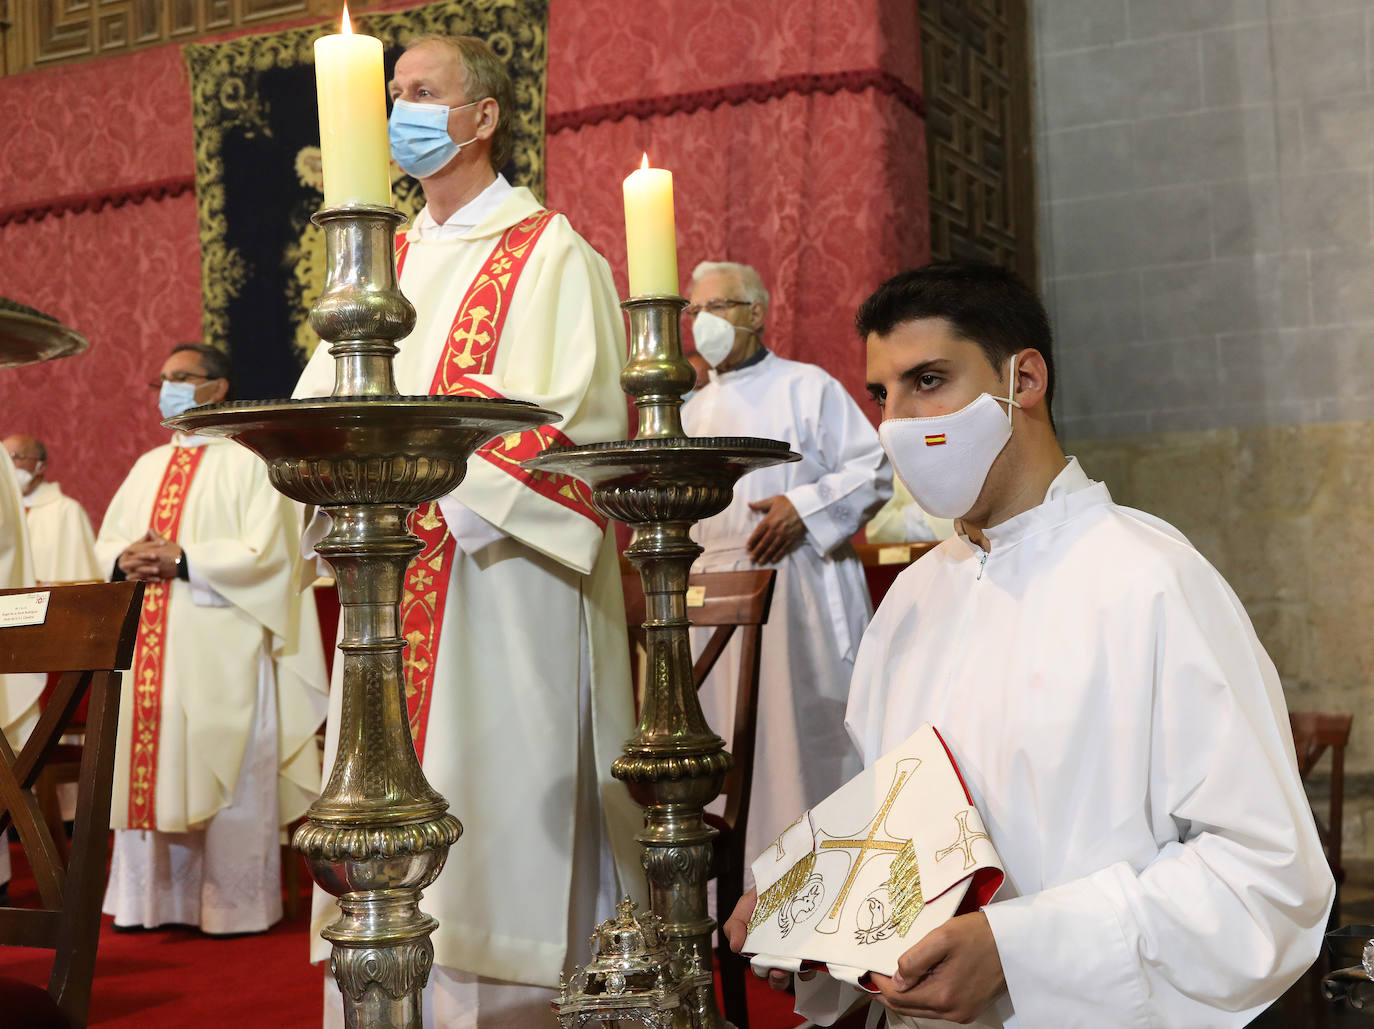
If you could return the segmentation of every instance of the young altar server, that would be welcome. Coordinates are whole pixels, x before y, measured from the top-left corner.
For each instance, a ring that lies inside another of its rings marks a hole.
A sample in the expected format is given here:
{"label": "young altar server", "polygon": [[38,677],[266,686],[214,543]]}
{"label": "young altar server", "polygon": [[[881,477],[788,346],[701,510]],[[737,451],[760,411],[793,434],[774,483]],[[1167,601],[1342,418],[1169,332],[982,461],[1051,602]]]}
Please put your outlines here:
{"label": "young altar server", "polygon": [[[263,931],[281,918],[280,829],[301,816],[319,790],[320,754],[315,735],[328,705],[324,657],[312,594],[300,594],[299,521],[293,504],[269,485],[265,463],[230,439],[173,434],[171,441],[140,456],[109,505],[96,542],[96,556],[112,578],[146,581],[137,644],[121,698],[111,818],[115,839],[104,909],[118,928],[187,924],[215,934]],[[201,343],[176,346],[159,371],[158,413],[165,418],[224,398],[229,387],[227,360],[221,352]]]}
{"label": "young altar server", "polygon": [[[856,662],[845,724],[869,764],[929,720],[943,733],[1005,866],[1008,880],[993,904],[953,919],[906,951],[893,978],[876,977],[893,1025],[970,1024],[1023,1029],[1246,1025],[1298,978],[1317,955],[1335,889],[1299,779],[1280,681],[1234,592],[1177,530],[1150,515],[1121,507],[1060,448],[1049,414],[1053,377],[1048,320],[1038,298],[1010,272],[972,264],[930,266],[891,278],[859,308],[856,326],[867,342],[869,390],[884,411],[880,436],[896,470],[924,511],[959,520],[960,532],[902,573],[870,624]],[[799,1008],[824,1024],[856,999],[820,976],[799,988]],[[741,942],[754,897],[746,896],[730,921],[731,941]]]}
{"label": "young altar server", "polygon": [[[472,37],[424,37],[412,42],[394,68],[390,136],[393,158],[420,181],[427,205],[397,240],[400,287],[417,309],[416,328],[401,344],[394,371],[401,393],[503,397],[534,402],[563,416],[557,424],[500,438],[478,449],[454,494],[421,508],[411,524],[427,548],[410,566],[402,610],[411,727],[424,772],[466,828],[421,907],[439,920],[424,1004],[427,1024],[467,1028],[528,1027],[546,1022],[560,974],[588,956],[586,941],[598,918],[612,914],[617,892],[640,892],[644,883],[635,836],[643,816],[609,768],[634,724],[625,616],[614,537],[583,485],[562,475],[528,475],[519,463],[551,446],[625,438],[626,408],[618,377],[626,355],[622,316],[608,264],[561,215],[543,208],[528,189],[513,187],[501,174],[514,144],[515,90],[502,62],[484,42]],[[333,359],[322,345],[303,374],[297,396],[327,396],[333,387]],[[343,1026],[340,993],[331,978],[325,985],[325,1024]],[[334,899],[316,891],[315,929],[338,917]],[[332,762],[338,718],[330,717],[325,761]],[[330,947],[316,938],[312,957],[327,959]]]}

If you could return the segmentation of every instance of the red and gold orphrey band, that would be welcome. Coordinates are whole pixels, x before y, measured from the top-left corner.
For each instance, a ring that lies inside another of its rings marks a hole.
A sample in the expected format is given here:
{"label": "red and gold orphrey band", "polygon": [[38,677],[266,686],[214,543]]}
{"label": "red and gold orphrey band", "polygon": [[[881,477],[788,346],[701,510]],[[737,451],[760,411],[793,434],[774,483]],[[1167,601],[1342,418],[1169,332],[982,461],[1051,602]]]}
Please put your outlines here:
{"label": "red and gold orphrey band", "polygon": [[[132,668],[133,709],[128,807],[128,828],[156,830],[156,779],[162,704],[166,633],[172,583],[160,581],[146,583]],[[207,447],[174,447],[154,501],[150,528],[168,540],[176,540],[191,483]]]}
{"label": "red and gold orphrey band", "polygon": [[[502,398],[499,392],[469,377],[492,373],[504,323],[520,276],[540,236],[556,213],[544,210],[506,230],[470,286],[453,321],[429,391],[433,395],[460,395]],[[419,758],[423,756],[445,602],[456,545],[436,502],[428,502],[416,510],[409,525],[424,547],[407,571],[401,610],[402,635],[409,646],[405,662],[409,724]],[[519,463],[553,445],[572,445],[570,438],[548,425],[493,440],[476,453],[540,494],[587,517],[604,530],[606,522],[590,505],[590,491],[585,485],[567,476],[535,475],[521,468]],[[397,267],[402,272],[410,240],[403,233],[397,235]]]}

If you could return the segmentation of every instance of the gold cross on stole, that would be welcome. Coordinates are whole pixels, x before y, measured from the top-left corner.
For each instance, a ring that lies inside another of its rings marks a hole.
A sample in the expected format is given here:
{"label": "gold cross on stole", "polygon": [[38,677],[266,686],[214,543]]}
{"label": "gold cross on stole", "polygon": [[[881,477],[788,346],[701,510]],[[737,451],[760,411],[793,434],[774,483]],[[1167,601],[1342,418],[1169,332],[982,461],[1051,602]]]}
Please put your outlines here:
{"label": "gold cross on stole", "polygon": [[819,850],[838,849],[858,851],[852,863],[847,877],[826,920],[837,920],[866,856],[871,851],[899,852],[910,840],[889,838],[877,839],[879,831],[884,825],[886,818],[902,789],[920,763],[919,759],[913,759],[916,765],[910,769],[899,772],[882,806],[871,822],[867,836],[862,839],[830,839],[820,842]]}

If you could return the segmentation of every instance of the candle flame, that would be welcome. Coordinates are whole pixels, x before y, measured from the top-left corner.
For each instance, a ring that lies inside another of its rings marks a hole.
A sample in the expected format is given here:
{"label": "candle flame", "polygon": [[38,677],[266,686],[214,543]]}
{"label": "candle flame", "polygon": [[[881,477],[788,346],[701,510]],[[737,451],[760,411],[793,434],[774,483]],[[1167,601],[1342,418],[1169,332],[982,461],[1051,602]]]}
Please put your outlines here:
{"label": "candle flame", "polygon": [[341,24],[341,34],[352,34],[353,32],[347,6],[345,1],[343,6]]}
{"label": "candle flame", "polygon": [[646,153],[644,153],[640,167],[642,170],[650,168],[649,160]]}

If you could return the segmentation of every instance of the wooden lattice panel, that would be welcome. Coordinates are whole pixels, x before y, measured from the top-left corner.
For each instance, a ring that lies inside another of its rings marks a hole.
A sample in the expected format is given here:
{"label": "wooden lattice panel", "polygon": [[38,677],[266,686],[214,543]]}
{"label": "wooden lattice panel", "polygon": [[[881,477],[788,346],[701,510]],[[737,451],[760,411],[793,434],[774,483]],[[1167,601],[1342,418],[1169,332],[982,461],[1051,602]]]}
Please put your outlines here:
{"label": "wooden lattice panel", "polygon": [[937,259],[970,259],[990,261],[1016,270],[1032,282],[1036,274],[1033,162],[1031,152],[1029,45],[1025,0],[921,0],[920,8],[927,129],[932,258]]}
{"label": "wooden lattice panel", "polygon": [[[5,59],[0,72],[9,74],[65,63],[118,54],[169,42],[185,42],[201,36],[303,16],[335,17],[341,5],[339,0],[0,0],[0,47]],[[353,0],[354,9],[366,9],[377,0]]]}

